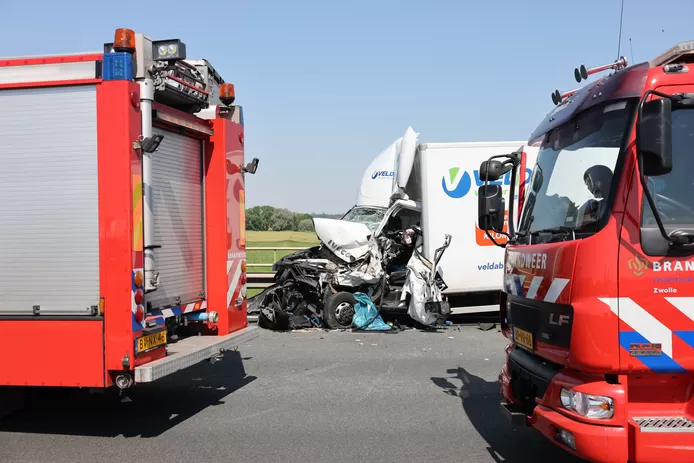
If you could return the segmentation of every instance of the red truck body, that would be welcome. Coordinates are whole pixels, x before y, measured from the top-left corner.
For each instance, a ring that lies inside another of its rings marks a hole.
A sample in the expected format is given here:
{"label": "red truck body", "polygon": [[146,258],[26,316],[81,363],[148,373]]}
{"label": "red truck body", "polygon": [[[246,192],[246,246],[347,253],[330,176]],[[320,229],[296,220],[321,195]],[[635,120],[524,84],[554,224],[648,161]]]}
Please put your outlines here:
{"label": "red truck body", "polygon": [[[7,174],[0,189],[0,241],[5,257],[0,275],[0,350],[4,366],[0,371],[0,386],[29,386],[128,387],[135,383],[152,381],[212,357],[257,335],[248,327],[245,300],[245,257],[243,120],[240,106],[201,104],[211,115],[204,119],[182,109],[173,98],[160,103],[160,96],[178,95],[169,87],[178,77],[163,81],[151,104],[151,129],[163,138],[153,154],[154,185],[143,185],[144,140],[143,111],[150,111],[141,96],[142,86],[127,72],[117,79],[118,67],[105,53],[0,60],[0,146],[0,158]],[[157,255],[161,287],[145,293],[144,253],[151,244]],[[143,211],[147,197],[154,198],[155,243],[144,242]]]}
{"label": "red truck body", "polygon": [[[691,145],[694,134],[694,109],[685,100],[694,90],[692,42],[675,47],[651,62],[628,67],[581,88],[551,112],[531,137],[531,144],[541,146],[528,190],[517,234],[506,246],[504,289],[501,298],[502,333],[513,342],[507,348],[507,362],[499,376],[504,411],[515,423],[533,426],[553,442],[577,456],[596,462],[694,462],[694,287],[692,280],[694,265],[692,248],[672,246],[660,235],[640,181],[636,131],[639,102],[650,89],[670,95],[683,92],[685,101],[672,112],[672,141],[672,173],[647,178],[667,231],[694,229],[694,196]],[[589,189],[593,194],[595,221],[588,220],[588,208],[580,208]],[[597,183],[598,172],[607,172]]]}

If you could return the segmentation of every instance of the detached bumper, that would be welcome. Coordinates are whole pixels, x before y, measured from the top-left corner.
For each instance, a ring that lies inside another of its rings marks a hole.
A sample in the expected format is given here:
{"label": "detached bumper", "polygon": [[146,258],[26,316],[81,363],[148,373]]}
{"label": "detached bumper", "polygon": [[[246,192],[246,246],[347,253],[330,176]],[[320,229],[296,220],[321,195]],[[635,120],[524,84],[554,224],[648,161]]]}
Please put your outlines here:
{"label": "detached bumper", "polygon": [[258,326],[250,326],[222,337],[216,336],[196,336],[188,338],[168,346],[167,357],[139,366],[135,368],[135,383],[141,383],[152,382],[186,368],[216,356],[241,344],[258,337]]}

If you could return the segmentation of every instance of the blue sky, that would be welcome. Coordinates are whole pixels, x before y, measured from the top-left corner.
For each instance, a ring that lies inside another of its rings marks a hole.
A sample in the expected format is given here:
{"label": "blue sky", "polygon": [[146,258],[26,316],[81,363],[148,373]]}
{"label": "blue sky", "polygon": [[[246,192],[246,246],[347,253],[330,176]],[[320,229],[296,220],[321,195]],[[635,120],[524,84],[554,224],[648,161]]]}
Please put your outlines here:
{"label": "blue sky", "polygon": [[[372,158],[412,126],[420,135],[420,142],[525,140],[552,106],[550,92],[574,88],[573,69],[582,63],[589,67],[613,61],[617,53],[620,0],[585,0],[577,2],[543,0],[478,2],[459,0],[353,0],[349,2],[318,0],[181,1],[177,0],[138,2],[97,2],[82,0],[45,1],[0,0],[0,56],[11,56],[99,50],[118,27],[128,27],[156,39],[177,37],[186,42],[189,58],[208,58],[227,81],[235,83],[238,103],[245,107],[247,156],[262,160],[256,176],[247,176],[247,201],[250,206],[265,204],[306,212],[345,212],[354,202],[360,177]],[[622,52],[631,63],[646,61],[680,41],[694,40],[691,24],[694,0],[625,0]]]}

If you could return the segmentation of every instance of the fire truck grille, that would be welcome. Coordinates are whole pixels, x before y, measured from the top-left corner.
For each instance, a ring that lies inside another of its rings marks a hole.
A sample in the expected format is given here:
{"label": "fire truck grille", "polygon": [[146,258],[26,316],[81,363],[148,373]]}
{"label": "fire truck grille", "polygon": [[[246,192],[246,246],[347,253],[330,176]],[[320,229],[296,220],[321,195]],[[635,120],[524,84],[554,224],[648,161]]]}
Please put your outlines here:
{"label": "fire truck grille", "polygon": [[642,417],[640,418],[634,418],[634,420],[640,427],[641,432],[683,432],[694,433],[694,422],[685,417]]}

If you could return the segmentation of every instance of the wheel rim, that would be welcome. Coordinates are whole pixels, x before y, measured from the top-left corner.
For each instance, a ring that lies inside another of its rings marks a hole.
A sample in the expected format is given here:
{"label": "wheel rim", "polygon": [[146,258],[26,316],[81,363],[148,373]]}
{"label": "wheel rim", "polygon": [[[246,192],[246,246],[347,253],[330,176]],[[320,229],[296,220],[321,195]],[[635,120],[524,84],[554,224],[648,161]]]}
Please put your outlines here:
{"label": "wheel rim", "polygon": [[354,313],[354,309],[353,305],[348,302],[342,302],[336,307],[335,312],[336,318],[339,324],[343,326],[347,326],[351,325],[352,320]]}

